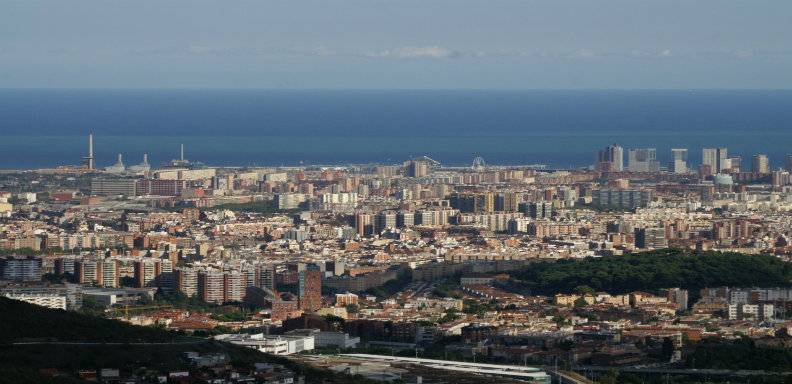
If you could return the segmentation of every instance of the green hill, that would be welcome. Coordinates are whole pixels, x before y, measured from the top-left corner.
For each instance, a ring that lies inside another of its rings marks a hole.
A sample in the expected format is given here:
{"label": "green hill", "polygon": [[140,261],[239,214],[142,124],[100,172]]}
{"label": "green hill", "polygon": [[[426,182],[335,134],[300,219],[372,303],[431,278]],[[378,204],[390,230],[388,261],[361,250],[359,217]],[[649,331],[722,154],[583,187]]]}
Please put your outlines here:
{"label": "green hill", "polygon": [[535,294],[551,295],[558,293],[569,293],[580,287],[589,287],[596,291],[604,291],[614,294],[674,287],[679,287],[691,290],[691,294],[696,294],[699,289],[706,287],[728,286],[735,287],[777,287],[790,286],[792,282],[792,263],[788,263],[769,255],[752,255],[730,252],[699,252],[688,250],[669,249],[649,252],[576,260],[563,260],[553,263],[536,263],[525,269],[513,274],[520,288]]}
{"label": "green hill", "polygon": [[81,341],[102,342],[106,341],[119,342],[135,342],[139,341],[156,342],[167,342],[174,341],[178,334],[150,327],[140,327],[117,321],[74,312],[50,309],[15,300],[2,299],[0,301],[0,324],[3,330],[0,334],[0,344],[12,341],[42,340],[65,341],[77,342]]}
{"label": "green hill", "polygon": [[[256,362],[268,362],[281,364],[299,375],[305,375],[307,383],[361,383],[358,379],[298,364],[282,357],[267,355],[251,349],[206,339],[191,337],[157,328],[136,326],[118,321],[67,311],[50,309],[18,301],[0,297],[0,383],[60,383],[81,382],[76,375],[79,369],[119,368],[123,376],[138,372],[143,376],[145,372],[162,374],[176,370],[194,370],[183,357],[185,352],[214,353],[222,352],[228,355],[232,366],[241,371],[250,370]],[[42,369],[55,369],[65,376],[51,378],[38,373]]]}

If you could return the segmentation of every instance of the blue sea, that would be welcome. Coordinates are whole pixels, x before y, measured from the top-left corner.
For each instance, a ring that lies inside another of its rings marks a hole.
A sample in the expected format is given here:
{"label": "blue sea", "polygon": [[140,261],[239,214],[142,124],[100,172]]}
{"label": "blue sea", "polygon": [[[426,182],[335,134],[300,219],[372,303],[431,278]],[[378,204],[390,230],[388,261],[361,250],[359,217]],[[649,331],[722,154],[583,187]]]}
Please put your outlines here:
{"label": "blue sea", "polygon": [[447,165],[470,165],[474,157],[482,156],[488,164],[516,164],[543,163],[560,169],[591,164],[598,149],[614,142],[626,148],[656,147],[661,161],[667,161],[671,148],[689,148],[691,165],[700,163],[702,146],[728,147],[730,154],[743,155],[743,167],[748,167],[751,154],[768,153],[774,168],[783,164],[783,157],[792,151],[792,91],[709,90],[703,91],[461,91],[351,90],[347,91],[271,90],[0,90],[0,168],[11,169],[46,167],[79,163],[86,152],[86,136],[93,131],[97,166],[114,164],[117,153],[123,153],[127,165],[139,163],[145,151],[153,165],[178,157],[178,144],[185,143],[186,158],[212,165],[323,165],[354,163],[397,163],[414,156],[427,155]]}

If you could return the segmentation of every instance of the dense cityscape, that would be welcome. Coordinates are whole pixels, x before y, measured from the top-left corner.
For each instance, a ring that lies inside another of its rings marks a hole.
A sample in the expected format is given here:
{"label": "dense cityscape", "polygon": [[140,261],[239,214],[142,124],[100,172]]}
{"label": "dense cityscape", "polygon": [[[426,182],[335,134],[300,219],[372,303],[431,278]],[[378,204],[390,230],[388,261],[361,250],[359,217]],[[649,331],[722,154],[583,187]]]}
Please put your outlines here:
{"label": "dense cityscape", "polygon": [[[214,167],[187,159],[183,145],[174,160],[154,167],[143,153],[141,164],[128,166],[119,154],[116,164],[100,167],[90,134],[81,165],[0,172],[0,297],[223,343],[288,357],[286,361],[366,380],[398,382],[463,382],[484,374],[488,380],[573,383],[664,382],[787,382],[792,354],[785,348],[792,343],[792,278],[790,232],[792,220],[792,155],[775,165],[763,154],[732,154],[725,148],[704,148],[695,156],[685,148],[673,149],[669,164],[660,164],[655,148],[623,148],[615,143],[592,153],[593,165],[577,169],[550,169],[541,165],[492,166],[476,156],[469,167],[449,167],[425,155],[396,164],[357,164],[344,166]],[[110,382],[248,382],[289,383],[307,380],[298,370],[263,359],[250,369],[238,368],[229,354],[186,351],[185,368],[170,370],[141,366],[39,367],[42,377]]]}

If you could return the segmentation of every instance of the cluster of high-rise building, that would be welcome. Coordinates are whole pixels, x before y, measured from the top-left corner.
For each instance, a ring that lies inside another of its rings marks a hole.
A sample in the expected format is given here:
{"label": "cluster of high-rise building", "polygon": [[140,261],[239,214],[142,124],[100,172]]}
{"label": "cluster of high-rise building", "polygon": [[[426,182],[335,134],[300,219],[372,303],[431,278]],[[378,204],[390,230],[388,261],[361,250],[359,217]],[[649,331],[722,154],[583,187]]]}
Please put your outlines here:
{"label": "cluster of high-rise building", "polygon": [[[742,156],[729,156],[728,148],[702,148],[702,156],[698,168],[694,168],[686,148],[673,148],[670,152],[670,159],[666,168],[670,173],[683,174],[696,171],[700,177],[711,177],[717,174],[724,174],[748,172],[756,174],[769,174],[771,170],[770,162],[768,156],[764,154],[755,154],[751,157],[750,170],[742,169]],[[627,167],[624,166],[624,149],[616,143],[599,151],[593,169],[604,172],[619,172],[623,171],[636,172],[658,172],[662,168],[657,157],[657,150],[653,148],[632,148],[627,151]],[[789,155],[785,163],[786,171],[790,170],[792,155]]]}

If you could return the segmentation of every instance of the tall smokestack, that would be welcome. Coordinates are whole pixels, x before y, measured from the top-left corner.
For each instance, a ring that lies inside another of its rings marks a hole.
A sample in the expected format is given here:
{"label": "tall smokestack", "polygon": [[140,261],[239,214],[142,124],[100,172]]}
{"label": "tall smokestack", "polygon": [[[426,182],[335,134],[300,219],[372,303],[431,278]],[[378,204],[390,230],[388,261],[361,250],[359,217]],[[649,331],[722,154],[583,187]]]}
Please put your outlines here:
{"label": "tall smokestack", "polygon": [[184,144],[180,144],[180,161],[184,162]]}
{"label": "tall smokestack", "polygon": [[87,165],[89,170],[94,170],[94,162],[93,141],[93,137],[92,133],[89,133],[88,144],[88,150]]}

